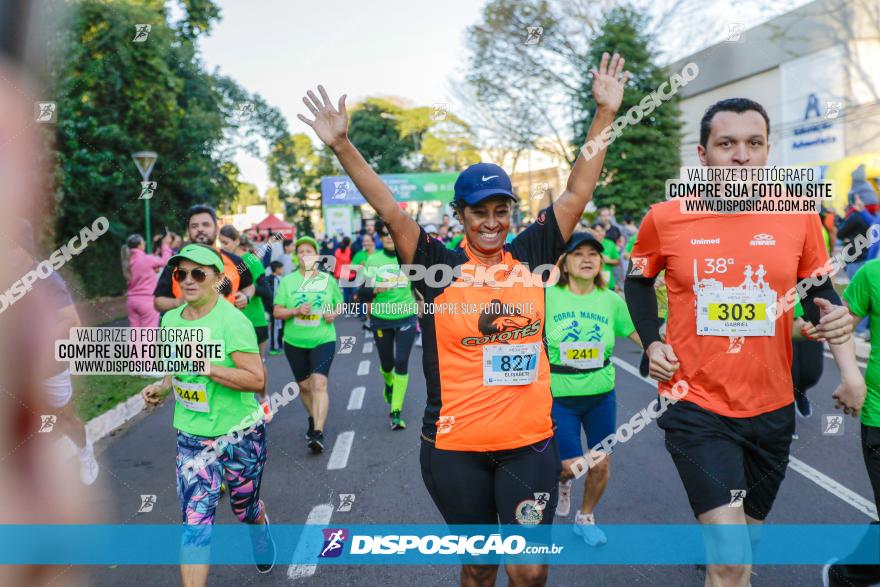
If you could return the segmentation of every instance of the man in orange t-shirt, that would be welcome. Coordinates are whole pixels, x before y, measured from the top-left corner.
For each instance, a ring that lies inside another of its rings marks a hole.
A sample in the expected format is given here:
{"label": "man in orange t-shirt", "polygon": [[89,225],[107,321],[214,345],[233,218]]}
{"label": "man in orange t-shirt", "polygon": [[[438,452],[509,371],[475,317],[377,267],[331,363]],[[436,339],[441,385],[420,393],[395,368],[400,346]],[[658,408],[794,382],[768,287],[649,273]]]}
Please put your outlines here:
{"label": "man in orange t-shirt", "polygon": [[[828,258],[823,241],[820,222],[815,214],[682,214],[678,200],[653,205],[639,229],[625,290],[628,306],[644,346],[651,376],[660,381],[659,394],[674,398],[671,386],[683,380],[688,394],[668,408],[657,421],[665,433],[666,444],[682,480],[695,516],[703,524],[760,524],[768,514],[785,474],[794,427],[793,391],[791,375],[791,309],[773,319],[772,308],[799,281],[822,269]],[[766,166],[769,150],[769,120],[761,104],[739,98],[721,101],[709,108],[702,119],[698,155],[703,166]],[[811,287],[802,302],[808,316],[830,347],[841,372],[842,383],[834,395],[848,414],[856,415],[864,400],[865,383],[857,367],[847,311],[828,280]],[[708,564],[707,585],[747,585],[751,566]],[[664,268],[669,302],[666,342],[661,341],[653,281]]]}

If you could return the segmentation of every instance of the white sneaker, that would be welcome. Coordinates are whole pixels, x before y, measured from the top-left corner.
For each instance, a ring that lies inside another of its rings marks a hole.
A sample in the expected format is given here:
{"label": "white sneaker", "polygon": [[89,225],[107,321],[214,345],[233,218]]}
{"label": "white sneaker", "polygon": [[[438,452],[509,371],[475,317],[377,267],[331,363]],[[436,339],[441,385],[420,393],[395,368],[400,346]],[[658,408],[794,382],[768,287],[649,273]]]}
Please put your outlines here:
{"label": "white sneaker", "polygon": [[558,486],[559,492],[558,503],[556,509],[556,515],[563,517],[568,516],[570,512],[571,499],[571,489],[573,480],[570,479],[564,482],[560,482]]}
{"label": "white sneaker", "polygon": [[416,340],[415,345],[418,347],[422,347],[422,337],[421,333],[419,333]]}
{"label": "white sneaker", "polygon": [[584,514],[578,512],[575,519],[574,532],[582,537],[589,546],[597,546],[607,543],[607,538],[603,531],[596,526],[593,514]]}
{"label": "white sneaker", "polygon": [[80,450],[80,474],[81,482],[85,485],[92,485],[97,479],[99,471],[99,466],[95,458],[92,445],[88,443],[84,448]]}

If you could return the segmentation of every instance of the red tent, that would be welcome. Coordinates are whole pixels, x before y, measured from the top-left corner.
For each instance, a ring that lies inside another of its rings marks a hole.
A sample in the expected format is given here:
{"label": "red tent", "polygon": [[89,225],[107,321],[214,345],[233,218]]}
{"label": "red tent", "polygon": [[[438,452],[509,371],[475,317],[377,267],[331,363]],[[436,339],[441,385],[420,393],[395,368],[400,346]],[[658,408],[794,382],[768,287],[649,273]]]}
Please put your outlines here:
{"label": "red tent", "polygon": [[277,232],[282,234],[284,238],[293,238],[295,231],[295,227],[271,214],[266,216],[263,220],[251,227],[248,231],[254,231],[260,241],[266,240],[272,234]]}

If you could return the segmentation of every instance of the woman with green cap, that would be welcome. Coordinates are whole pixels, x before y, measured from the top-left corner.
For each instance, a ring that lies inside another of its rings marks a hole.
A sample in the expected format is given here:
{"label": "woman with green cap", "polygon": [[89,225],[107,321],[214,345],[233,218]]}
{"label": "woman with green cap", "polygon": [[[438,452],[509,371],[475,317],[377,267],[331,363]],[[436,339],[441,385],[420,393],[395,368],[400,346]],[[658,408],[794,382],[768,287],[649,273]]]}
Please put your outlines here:
{"label": "woman with green cap", "polygon": [[283,337],[285,354],[300,390],[300,396],[308,414],[309,427],[305,437],[312,453],[321,453],[325,447],[323,431],[329,408],[328,375],[334,357],[337,337],[334,321],[339,314],[338,310],[343,300],[342,292],[333,276],[318,269],[318,243],[313,237],[302,236],[295,243],[295,252],[298,264],[297,269],[283,278],[275,295],[273,316],[284,321]]}
{"label": "woman with green cap", "polygon": [[[211,363],[208,373],[168,373],[161,382],[149,385],[140,392],[148,405],[159,405],[164,391],[172,389],[176,401],[173,424],[177,431],[177,484],[183,522],[188,527],[183,539],[185,548],[207,546],[220,495],[222,480],[227,483],[233,512],[240,521],[264,527],[250,533],[259,573],[268,573],[274,565],[275,548],[270,535],[265,505],[259,498],[263,470],[267,455],[266,429],[254,393],[263,390],[265,378],[254,329],[244,314],[219,294],[219,284],[223,277],[223,261],[215,250],[205,245],[192,243],[186,246],[168,262],[173,268],[172,278],[180,285],[184,304],[167,312],[161,320],[161,328],[203,328],[209,330],[210,341],[223,343],[223,360]],[[182,564],[181,569],[184,585],[203,585],[207,582],[208,564]],[[205,452],[209,451],[217,458],[206,461]],[[231,436],[237,438],[236,442],[217,441]]]}

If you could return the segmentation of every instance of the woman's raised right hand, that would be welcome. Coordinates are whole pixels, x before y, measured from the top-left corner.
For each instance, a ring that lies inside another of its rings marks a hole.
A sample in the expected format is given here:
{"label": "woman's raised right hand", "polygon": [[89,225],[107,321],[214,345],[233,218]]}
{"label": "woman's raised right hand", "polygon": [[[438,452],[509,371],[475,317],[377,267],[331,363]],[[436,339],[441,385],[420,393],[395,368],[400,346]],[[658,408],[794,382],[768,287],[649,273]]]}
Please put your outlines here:
{"label": "woman's raised right hand", "polygon": [[307,96],[303,97],[303,102],[316,119],[312,120],[302,115],[297,115],[298,118],[313,129],[321,141],[332,148],[347,138],[349,119],[345,105],[346,94],[339,98],[337,109],[333,107],[328,94],[322,85],[318,85],[318,91],[321,95],[321,99],[311,90],[307,92]]}

